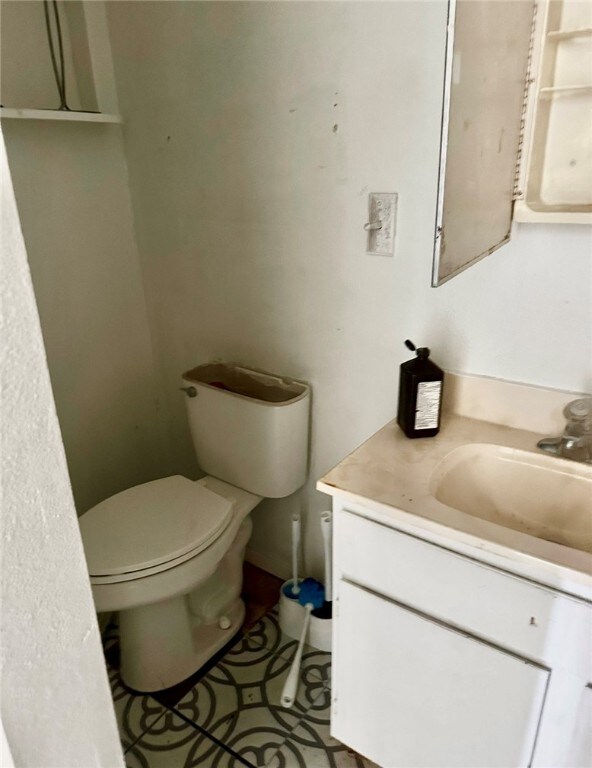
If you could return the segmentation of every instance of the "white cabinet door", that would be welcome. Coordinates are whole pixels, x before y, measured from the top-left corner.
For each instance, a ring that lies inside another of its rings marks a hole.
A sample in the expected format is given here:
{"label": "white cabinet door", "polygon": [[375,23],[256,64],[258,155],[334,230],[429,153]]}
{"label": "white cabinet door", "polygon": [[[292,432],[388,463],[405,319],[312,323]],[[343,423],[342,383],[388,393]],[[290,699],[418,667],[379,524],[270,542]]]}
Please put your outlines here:
{"label": "white cabinet door", "polygon": [[342,581],[338,584],[333,669],[332,735],[385,768],[439,767],[495,768],[530,765],[549,675],[547,670],[350,583]]}
{"label": "white cabinet door", "polygon": [[592,765],[592,683],[589,683],[586,687],[582,689],[578,709],[571,746],[570,753],[566,764],[573,768],[590,768]]}

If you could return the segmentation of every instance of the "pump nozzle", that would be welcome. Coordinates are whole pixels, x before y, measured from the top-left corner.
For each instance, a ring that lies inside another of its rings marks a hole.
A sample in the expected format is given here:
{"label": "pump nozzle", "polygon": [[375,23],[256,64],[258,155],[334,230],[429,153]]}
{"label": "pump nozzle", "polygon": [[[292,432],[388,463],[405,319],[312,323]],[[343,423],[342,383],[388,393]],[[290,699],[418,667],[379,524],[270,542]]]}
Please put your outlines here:
{"label": "pump nozzle", "polygon": [[426,347],[418,348],[414,345],[414,343],[407,339],[404,343],[406,347],[412,351],[415,351],[417,356],[421,359],[425,359],[429,357],[430,353],[430,349]]}

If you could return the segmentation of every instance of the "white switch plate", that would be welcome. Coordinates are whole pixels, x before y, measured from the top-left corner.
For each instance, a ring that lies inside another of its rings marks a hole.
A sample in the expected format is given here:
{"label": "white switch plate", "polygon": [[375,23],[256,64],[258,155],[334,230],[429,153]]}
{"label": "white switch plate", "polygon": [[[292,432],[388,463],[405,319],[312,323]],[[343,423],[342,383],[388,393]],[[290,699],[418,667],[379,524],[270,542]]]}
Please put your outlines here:
{"label": "white switch plate", "polygon": [[367,254],[391,256],[394,254],[394,244],[396,227],[397,193],[369,193],[369,216],[368,220],[369,224],[380,222],[381,229],[372,229],[368,230]]}

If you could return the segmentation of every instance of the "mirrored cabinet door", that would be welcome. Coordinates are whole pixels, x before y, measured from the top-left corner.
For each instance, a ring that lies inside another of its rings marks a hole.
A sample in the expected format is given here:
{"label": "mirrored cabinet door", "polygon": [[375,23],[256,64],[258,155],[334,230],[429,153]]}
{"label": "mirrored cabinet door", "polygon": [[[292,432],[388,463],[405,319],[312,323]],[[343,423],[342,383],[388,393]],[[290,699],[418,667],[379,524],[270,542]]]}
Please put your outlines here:
{"label": "mirrored cabinet door", "polygon": [[438,286],[509,241],[528,74],[529,54],[535,0],[515,2],[500,0],[450,0],[448,22],[437,211],[432,286]]}

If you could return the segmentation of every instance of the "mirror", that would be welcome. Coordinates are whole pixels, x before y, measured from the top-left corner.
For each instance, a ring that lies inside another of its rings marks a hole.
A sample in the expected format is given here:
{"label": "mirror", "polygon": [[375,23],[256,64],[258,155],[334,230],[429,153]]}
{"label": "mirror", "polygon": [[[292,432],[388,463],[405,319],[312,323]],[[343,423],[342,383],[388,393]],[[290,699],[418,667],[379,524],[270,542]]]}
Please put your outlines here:
{"label": "mirror", "polygon": [[500,0],[450,0],[448,21],[435,242],[432,279],[432,287],[440,285],[509,241],[520,148],[531,34],[535,0],[516,2]]}

